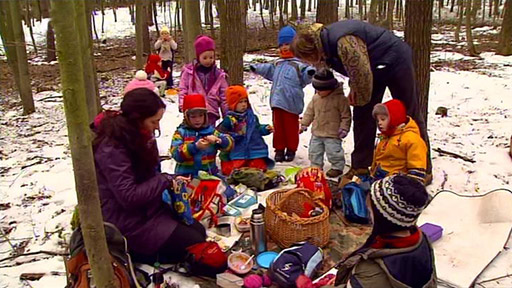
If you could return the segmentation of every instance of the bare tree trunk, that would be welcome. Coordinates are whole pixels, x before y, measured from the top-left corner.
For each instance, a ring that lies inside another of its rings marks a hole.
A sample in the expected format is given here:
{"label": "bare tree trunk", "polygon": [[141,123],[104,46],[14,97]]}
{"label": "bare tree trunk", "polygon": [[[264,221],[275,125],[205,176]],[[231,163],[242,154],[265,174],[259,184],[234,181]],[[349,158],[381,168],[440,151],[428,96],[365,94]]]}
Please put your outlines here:
{"label": "bare tree trunk", "polygon": [[492,10],[493,6],[493,0],[489,0],[489,4],[488,11],[489,9],[488,16],[490,18],[492,17],[492,13],[493,9]]}
{"label": "bare tree trunk", "polygon": [[[289,20],[292,21],[296,21],[298,18],[298,13],[297,0],[291,0],[291,16]],[[301,0],[301,6],[302,4],[303,0],[302,2]]]}
{"label": "bare tree trunk", "polygon": [[504,7],[505,11],[502,23],[502,28],[500,32],[499,39],[499,48],[500,46],[499,53],[502,55],[512,55],[512,43],[511,45],[512,37],[512,0],[506,0]]}
{"label": "bare tree trunk", "polygon": [[413,61],[415,73],[415,78],[417,86],[420,112],[426,125],[427,120],[430,76],[430,60],[431,36],[433,1],[413,0],[407,0],[405,3],[405,41],[411,46],[413,53]]}
{"label": "bare tree trunk", "polygon": [[5,19],[6,27],[3,27],[2,35],[6,38],[4,43],[13,43],[10,45],[5,45],[12,47],[6,50],[8,58],[10,56],[12,60],[8,61],[11,65],[19,93],[22,102],[23,110],[23,115],[27,115],[33,113],[35,110],[31,87],[31,81],[28,66],[28,62],[26,50],[26,46],[22,24],[20,3],[16,0],[10,0],[2,4],[6,6],[2,9],[7,11]]}
{"label": "bare tree trunk", "polygon": [[80,46],[82,66],[82,68],[83,78],[89,119],[89,123],[92,122],[101,109],[101,105],[99,95],[97,92],[96,73],[94,62],[92,47],[92,35],[88,27],[88,9],[86,9],[86,0],[74,0],[75,4],[75,21],[76,25],[75,28],[78,34],[79,40],[76,44]]}
{"label": "bare tree trunk", "polygon": [[275,26],[274,20],[275,6],[275,2],[274,0],[270,0],[270,9],[269,13],[270,19],[270,24],[273,29]]}
{"label": "bare tree trunk", "polygon": [[279,0],[278,4],[279,6],[279,28],[285,27],[284,26],[284,17],[283,10],[284,4],[284,0]]}
{"label": "bare tree trunk", "polygon": [[454,10],[454,8],[455,0],[451,0],[450,12],[451,14]]}
{"label": "bare tree trunk", "polygon": [[242,48],[243,54],[246,50],[247,46],[247,17],[248,13],[247,12],[248,9],[247,2],[248,4],[247,0],[240,0],[241,17],[241,21],[242,29],[241,28],[242,36]]}
{"label": "bare tree trunk", "polygon": [[[152,3],[153,24],[154,23],[157,35],[160,35],[159,27],[157,17],[157,8],[156,3],[154,0]],[[163,15],[165,16],[165,12]]]}
{"label": "bare tree trunk", "polygon": [[306,18],[306,0],[300,0],[300,19],[302,20]]}
{"label": "bare tree trunk", "polygon": [[370,10],[368,14],[368,18],[370,23],[375,24],[377,23],[377,16],[378,4],[378,0],[371,0],[370,5]]}
{"label": "bare tree trunk", "polygon": [[438,0],[438,21],[441,21],[441,15],[443,3],[443,0]]}
{"label": "bare tree trunk", "polygon": [[308,0],[308,7],[307,11],[310,12],[312,11],[312,0]]}
{"label": "bare tree trunk", "polygon": [[472,31],[471,19],[472,14],[471,12],[472,4],[472,0],[467,0],[466,5],[466,16],[465,20],[466,32],[466,38],[468,49],[469,52],[471,56],[477,56],[478,54],[475,47],[473,42]]}
{"label": "bare tree trunk", "polygon": [[235,35],[244,35],[241,30],[246,28],[241,26],[242,20],[241,22],[240,0],[218,0],[217,2],[220,12],[220,34],[222,46],[221,63],[221,67],[228,73],[230,86],[236,84],[243,85],[243,51],[241,46],[239,43],[244,40],[232,36]]}
{"label": "bare tree trunk", "polygon": [[144,5],[143,0],[136,0],[136,11],[135,9],[136,15],[136,69],[143,69],[145,61],[143,56],[144,44],[143,45],[144,37],[143,33],[145,23],[144,18]]}
{"label": "bare tree trunk", "polygon": [[320,0],[322,1],[318,2],[316,18],[316,22],[321,23],[325,25],[327,25],[338,21],[338,1],[336,0]]}
{"label": "bare tree trunk", "polygon": [[46,61],[49,62],[57,60],[56,56],[55,37],[53,28],[51,20],[49,20],[47,25],[46,46]]}
{"label": "bare tree trunk", "polygon": [[105,15],[103,3],[103,0],[100,0],[100,8],[102,17],[101,20],[101,32],[103,35],[104,31],[104,21]]}
{"label": "bare tree trunk", "polygon": [[29,28],[30,36],[31,36],[32,44],[34,48],[34,51],[36,55],[38,54],[37,45],[33,34],[33,30],[31,22],[31,17],[32,19],[31,13],[30,4],[29,0],[26,0],[26,17],[28,21],[26,21],[26,23]]}
{"label": "bare tree trunk", "polygon": [[151,7],[151,3],[147,0],[145,0],[144,2],[143,9],[144,13],[143,14],[143,25],[142,29],[143,35],[143,55],[146,56],[150,54],[151,52],[150,38],[149,31],[149,26],[152,25],[151,15],[152,15],[150,11]]}
{"label": "bare tree trunk", "polygon": [[52,18],[55,26],[61,79],[69,141],[75,178],[75,186],[77,194],[81,226],[88,258],[90,264],[94,281],[98,287],[115,287],[114,276],[106,241],[101,211],[91,144],[91,134],[89,128],[86,97],[85,92],[83,74],[75,72],[82,70],[81,50],[79,44],[79,36],[76,32],[74,23],[69,19],[74,19],[74,0],[52,0]]}
{"label": "bare tree trunk", "polygon": [[210,19],[210,14],[209,10],[210,8],[210,4],[212,0],[205,0],[204,5],[204,24],[206,25],[210,25],[211,21],[213,21],[213,19]]}
{"label": "bare tree trunk", "polygon": [[395,0],[388,0],[387,19],[387,25],[389,30],[393,30],[393,13],[395,2]]}
{"label": "bare tree trunk", "polygon": [[456,42],[460,42],[460,32],[462,24],[463,18],[463,13],[464,15],[462,8],[464,4],[464,0],[458,0],[458,19],[456,28],[454,33],[455,39]]}
{"label": "bare tree trunk", "polygon": [[[184,32],[185,48],[186,53],[185,58],[185,62],[191,62],[195,57],[194,42],[197,36],[201,34],[200,2],[199,0],[185,0],[183,7]],[[240,7],[240,3],[238,1],[238,7]],[[238,34],[232,34],[235,35],[240,35]]]}
{"label": "bare tree trunk", "polygon": [[256,8],[258,1],[259,0],[252,0],[252,3],[253,7],[252,7],[254,12],[258,11],[257,10],[257,6]]}
{"label": "bare tree trunk", "polygon": [[259,0],[260,11],[260,15],[263,27],[265,28],[263,29],[267,29],[266,27],[264,18],[263,13],[263,5],[262,0]]}
{"label": "bare tree trunk", "polygon": [[486,1],[484,0],[482,2],[482,22],[485,22],[485,15],[486,15],[485,11],[486,5]]}

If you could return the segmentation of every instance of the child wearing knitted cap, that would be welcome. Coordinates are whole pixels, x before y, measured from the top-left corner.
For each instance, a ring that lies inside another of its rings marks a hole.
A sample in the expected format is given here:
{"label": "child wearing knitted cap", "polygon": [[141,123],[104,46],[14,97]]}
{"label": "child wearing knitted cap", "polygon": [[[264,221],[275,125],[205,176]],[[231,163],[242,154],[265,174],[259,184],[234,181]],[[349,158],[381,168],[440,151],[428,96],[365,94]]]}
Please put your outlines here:
{"label": "child wearing knitted cap", "polygon": [[377,122],[377,126],[380,132],[379,141],[375,149],[373,161],[370,173],[374,178],[379,179],[389,174],[404,173],[411,177],[416,179],[422,183],[424,182],[427,163],[427,147],[424,141],[421,137],[418,126],[412,118],[406,115],[406,108],[400,100],[394,99],[382,104],[376,104],[373,110],[373,116]]}
{"label": "child wearing knitted cap", "polygon": [[308,105],[301,121],[301,132],[305,131],[308,126],[313,122],[312,135],[309,146],[309,158],[311,165],[323,169],[324,159],[324,151],[331,165],[331,169],[326,172],[326,176],[331,177],[337,177],[343,174],[345,163],[344,151],[342,145],[342,141],[347,135],[351,125],[351,115],[350,106],[348,100],[344,95],[343,88],[334,77],[333,73],[329,70],[325,69],[319,71],[314,75],[312,83],[317,92],[311,101]]}
{"label": "child wearing knitted cap", "polygon": [[159,39],[155,42],[154,46],[157,51],[162,61],[161,65],[163,70],[169,72],[169,77],[166,78],[167,82],[167,87],[172,89],[173,83],[172,74],[173,68],[174,54],[177,48],[177,44],[174,40],[170,34],[169,28],[164,26],[160,31],[160,35]]}
{"label": "child wearing knitted cap", "polygon": [[152,81],[159,90],[159,95],[162,96],[164,95],[167,84],[167,80],[171,77],[170,72],[163,69],[162,66],[162,61],[159,55],[153,54],[149,54],[147,62],[145,66],[145,72],[147,73],[147,77]]}
{"label": "child wearing knitted cap", "polygon": [[183,100],[185,95],[192,94],[200,94],[205,97],[209,124],[214,126],[220,117],[219,107],[223,116],[227,113],[228,109],[225,96],[225,91],[228,86],[226,73],[221,69],[216,67],[215,60],[215,44],[214,40],[207,36],[201,35],[196,38],[194,44],[196,55],[196,59],[191,63],[184,65],[182,70],[179,87],[179,108],[180,112],[184,112],[183,105]]}
{"label": "child wearing knitted cap", "polygon": [[373,229],[365,244],[340,263],[335,282],[335,286],[368,287],[437,287],[436,282],[437,281],[434,255],[431,245],[426,236],[416,225],[418,218],[427,204],[429,197],[423,185],[412,178],[402,175],[393,175],[374,182],[369,193],[368,200],[373,220]]}
{"label": "child wearing knitted cap", "polygon": [[183,108],[184,118],[183,123],[179,125],[173,136],[170,151],[170,153],[176,161],[175,174],[185,176],[197,176],[200,170],[205,171],[212,175],[218,174],[218,168],[215,162],[218,149],[225,152],[230,151],[233,147],[233,139],[228,135],[221,133],[214,129],[209,123],[207,109],[204,96],[199,94],[193,94],[191,95],[186,95],[183,100]]}
{"label": "child wearing knitted cap", "polygon": [[250,66],[251,71],[260,75],[273,82],[270,94],[270,105],[272,109],[274,130],[273,145],[275,152],[275,162],[281,162],[285,161],[289,162],[293,161],[299,142],[299,115],[303,112],[304,106],[304,94],[303,89],[307,84],[311,83],[311,78],[315,72],[313,68],[303,63],[299,59],[295,58],[289,47],[296,33],[294,29],[290,26],[286,26],[281,29],[278,34],[279,54],[280,58],[275,63],[259,64],[255,64]]}
{"label": "child wearing knitted cap", "polygon": [[234,148],[228,153],[221,153],[221,168],[222,174],[229,176],[234,169],[244,167],[249,167],[258,168],[264,171],[273,168],[274,162],[268,156],[268,148],[262,136],[266,136],[273,132],[272,126],[265,124],[260,124],[258,118],[254,113],[250,105],[246,89],[243,86],[236,85],[227,87],[226,95],[229,111],[217,128],[221,132],[226,133],[232,136],[235,142]]}

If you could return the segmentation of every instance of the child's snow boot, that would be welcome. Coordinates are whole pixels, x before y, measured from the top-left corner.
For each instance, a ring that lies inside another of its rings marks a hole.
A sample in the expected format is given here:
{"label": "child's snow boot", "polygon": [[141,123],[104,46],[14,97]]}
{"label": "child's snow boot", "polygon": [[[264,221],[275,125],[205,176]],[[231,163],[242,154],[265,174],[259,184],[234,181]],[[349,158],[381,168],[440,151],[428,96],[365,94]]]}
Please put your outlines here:
{"label": "child's snow boot", "polygon": [[330,169],[326,172],[326,176],[332,178],[336,178],[342,175],[343,173],[343,171],[342,170],[334,169]]}
{"label": "child's snow boot", "polygon": [[294,160],[295,156],[295,151],[293,151],[287,150],[285,155],[285,159],[284,161],[288,162],[292,162]]}
{"label": "child's snow boot", "polygon": [[275,156],[274,158],[275,162],[282,162],[286,159],[285,158],[284,150],[276,150],[275,152]]}

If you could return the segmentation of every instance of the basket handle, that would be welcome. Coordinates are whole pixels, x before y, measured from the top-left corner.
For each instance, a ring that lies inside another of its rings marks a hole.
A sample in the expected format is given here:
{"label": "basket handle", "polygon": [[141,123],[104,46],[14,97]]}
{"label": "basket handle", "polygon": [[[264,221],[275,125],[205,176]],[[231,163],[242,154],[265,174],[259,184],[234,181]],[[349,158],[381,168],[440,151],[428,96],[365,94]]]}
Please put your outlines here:
{"label": "basket handle", "polygon": [[313,198],[311,195],[310,190],[305,188],[295,188],[286,192],[278,202],[276,205],[277,207],[281,207],[281,204],[289,198],[292,194],[299,193],[305,193],[312,201],[316,201],[316,199],[314,198],[320,198],[318,197]]}

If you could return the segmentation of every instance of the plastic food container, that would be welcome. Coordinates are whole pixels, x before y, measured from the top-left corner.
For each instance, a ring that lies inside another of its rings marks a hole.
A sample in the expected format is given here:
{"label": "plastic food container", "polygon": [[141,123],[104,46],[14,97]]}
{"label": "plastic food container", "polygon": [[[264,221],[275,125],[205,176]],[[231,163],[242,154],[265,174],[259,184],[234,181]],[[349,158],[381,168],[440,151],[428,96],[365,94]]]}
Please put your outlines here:
{"label": "plastic food container", "polygon": [[442,236],[443,229],[441,226],[430,223],[425,223],[419,227],[425,234],[431,243],[432,243],[441,238]]}
{"label": "plastic food container", "polygon": [[228,258],[228,266],[231,270],[240,275],[242,275],[248,273],[252,268],[254,264],[254,259],[252,259],[245,265],[245,269],[241,269],[244,264],[250,257],[248,254],[241,252],[233,252]]}

